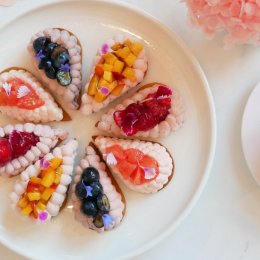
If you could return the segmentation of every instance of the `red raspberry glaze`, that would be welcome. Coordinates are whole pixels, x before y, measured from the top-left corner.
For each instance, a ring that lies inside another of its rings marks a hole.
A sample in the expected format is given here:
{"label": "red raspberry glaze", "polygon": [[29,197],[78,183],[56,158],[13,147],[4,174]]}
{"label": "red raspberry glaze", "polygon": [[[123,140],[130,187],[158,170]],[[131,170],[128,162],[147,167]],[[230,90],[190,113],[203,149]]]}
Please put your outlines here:
{"label": "red raspberry glaze", "polygon": [[169,114],[169,110],[171,107],[171,100],[172,90],[165,86],[159,86],[156,92],[148,95],[143,102],[132,103],[123,110],[115,111],[113,116],[115,122],[122,130],[127,136],[131,136],[135,134],[140,131],[147,131],[153,128],[158,124],[166,119],[167,115]]}

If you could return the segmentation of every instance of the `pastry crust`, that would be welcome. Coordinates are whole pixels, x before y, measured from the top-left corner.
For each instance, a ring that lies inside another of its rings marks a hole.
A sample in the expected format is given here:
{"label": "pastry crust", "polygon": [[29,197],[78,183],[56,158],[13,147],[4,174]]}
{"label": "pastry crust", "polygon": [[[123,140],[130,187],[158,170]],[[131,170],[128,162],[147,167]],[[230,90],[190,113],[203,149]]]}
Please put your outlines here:
{"label": "pastry crust", "polygon": [[159,175],[153,180],[140,185],[135,185],[131,182],[129,180],[125,180],[122,175],[118,170],[115,165],[108,165],[111,171],[119,177],[124,183],[127,187],[135,191],[142,193],[155,193],[166,187],[169,183],[173,177],[174,173],[174,162],[173,158],[167,149],[161,144],[156,142],[135,140],[123,139],[115,138],[111,137],[97,136],[93,136],[94,143],[99,150],[102,155],[103,159],[106,160],[106,148],[113,145],[120,145],[123,149],[127,149],[131,148],[138,149],[148,156],[155,158],[158,163],[159,169]]}
{"label": "pastry crust", "polygon": [[[45,155],[44,158],[46,160],[50,160],[55,157],[64,159],[60,166],[63,171],[60,182],[55,191],[51,196],[48,202],[45,210],[48,215],[48,220],[58,215],[65,201],[66,201],[67,193],[70,184],[72,180],[74,161],[76,154],[78,146],[78,142],[75,140],[71,140],[63,145],[55,148],[52,152]],[[27,185],[31,177],[35,176],[37,177],[41,171],[40,160],[38,160],[35,164],[30,166],[23,171],[19,179],[15,182],[14,186],[14,190],[11,194],[11,199],[13,208],[19,211],[17,204],[21,197],[24,193],[26,191]]]}
{"label": "pastry crust", "polygon": [[46,155],[52,149],[60,142],[66,139],[68,135],[67,131],[59,128],[54,129],[46,125],[35,124],[29,123],[24,124],[8,125],[0,128],[0,137],[4,137],[9,134],[14,130],[23,132],[33,133],[39,137],[40,141],[34,146],[24,155],[12,160],[2,167],[0,167],[0,176],[5,176],[9,177],[17,175],[23,171],[27,167],[36,161],[42,156]]}
{"label": "pastry crust", "polygon": [[28,46],[28,50],[32,58],[32,62],[34,66],[38,69],[39,62],[36,58],[36,55],[33,49],[33,43],[36,38],[41,37],[45,37],[50,38],[52,42],[57,43],[63,47],[67,49],[70,56],[70,65],[71,69],[70,72],[72,79],[72,81],[70,85],[66,87],[61,86],[55,79],[49,79],[42,70],[38,70],[40,75],[43,82],[47,84],[49,89],[53,92],[57,93],[57,95],[63,96],[64,101],[67,107],[75,110],[79,108],[80,104],[80,96],[82,85],[82,50],[80,42],[78,38],[72,33],[62,28],[50,28],[39,32],[32,37],[30,42]]}
{"label": "pastry crust", "polygon": [[[121,222],[125,214],[126,207],[126,203],[125,198],[120,188],[100,155],[98,150],[92,142],[87,146],[85,155],[80,164],[76,169],[76,174],[74,178],[75,183],[72,188],[72,200],[74,207],[75,219],[80,222],[86,227],[94,230],[100,233],[114,228],[118,226]],[[80,210],[81,202],[76,196],[75,191],[76,184],[80,181],[82,173],[85,168],[90,166],[95,167],[99,171],[100,175],[100,183],[102,184],[104,191],[108,198],[110,203],[110,210],[109,214],[114,218],[114,224],[109,229],[101,228],[97,228],[93,223],[93,219],[82,214]]]}
{"label": "pastry crust", "polygon": [[[168,115],[165,120],[161,122],[153,128],[147,131],[140,131],[135,134],[134,137],[140,137],[151,138],[155,139],[164,137],[168,136],[172,132],[178,130],[183,124],[185,120],[185,108],[183,100],[181,96],[177,90],[173,88],[173,94],[171,98],[171,108]],[[96,122],[96,127],[101,130],[107,133],[112,134],[126,136],[122,130],[115,122],[113,116],[114,112],[118,110],[124,110],[129,105],[133,103],[140,102],[145,99],[148,94],[156,92],[159,86],[165,86],[164,84],[158,83],[152,83],[145,85],[141,88],[132,96],[126,99],[121,103],[112,108],[106,113],[102,115],[100,121]]]}
{"label": "pastry crust", "polygon": [[[95,67],[101,59],[102,54],[98,51],[94,59],[94,65],[88,81],[85,87],[85,92],[82,96],[82,101],[81,110],[84,115],[88,115],[97,112],[102,109],[109,105],[112,101],[121,96],[129,90],[133,88],[143,81],[144,78],[147,71],[148,66],[146,53],[144,47],[137,57],[136,61],[134,63],[133,67],[136,77],[136,81],[132,82],[128,79],[124,78],[124,87],[120,95],[114,95],[110,93],[104,101],[100,103],[95,101],[94,97],[87,94],[88,89],[90,81],[93,76],[95,71]],[[116,43],[123,43],[125,39],[130,39],[126,35],[121,34],[114,36],[114,39],[110,39],[107,43],[110,48]]]}
{"label": "pastry crust", "polygon": [[44,88],[34,75],[25,68],[15,67],[10,67],[1,72],[0,73],[0,84],[4,83],[8,80],[15,77],[21,79],[30,84],[30,85],[37,94],[45,103],[44,105],[40,107],[33,110],[24,109],[13,106],[0,106],[0,111],[4,114],[12,118],[14,118],[20,121],[25,122],[41,123],[45,123],[53,121],[68,121],[72,119],[70,117],[53,98]]}

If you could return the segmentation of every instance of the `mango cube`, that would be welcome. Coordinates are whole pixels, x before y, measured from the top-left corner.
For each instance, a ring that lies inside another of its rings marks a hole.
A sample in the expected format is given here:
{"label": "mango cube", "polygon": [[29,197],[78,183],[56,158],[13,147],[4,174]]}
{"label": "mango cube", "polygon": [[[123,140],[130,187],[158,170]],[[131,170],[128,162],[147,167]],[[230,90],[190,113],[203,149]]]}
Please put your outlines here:
{"label": "mango cube", "polygon": [[117,57],[113,54],[109,52],[109,53],[106,54],[102,56],[105,61],[105,64],[108,64],[113,65],[114,63],[117,59]]}
{"label": "mango cube", "polygon": [[112,71],[113,67],[113,65],[111,64],[106,64],[106,63],[103,65],[104,71]]}
{"label": "mango cube", "polygon": [[[108,86],[109,84],[110,83],[103,78],[101,78],[98,84],[98,88],[105,86]],[[96,94],[98,91],[95,93]]]}
{"label": "mango cube", "polygon": [[45,190],[41,195],[41,199],[45,201],[48,201],[53,193],[54,193],[54,190],[50,188],[49,188],[45,189]]}
{"label": "mango cube", "polygon": [[60,174],[56,174],[54,181],[54,184],[59,184],[61,179],[61,175]]}
{"label": "mango cube", "polygon": [[133,82],[137,81],[136,80],[135,74],[134,70],[128,67],[126,67],[123,72],[122,75],[126,78]]}
{"label": "mango cube", "polygon": [[104,72],[103,65],[104,64],[97,64],[95,68],[95,73],[98,77],[102,77]]}
{"label": "mango cube", "polygon": [[115,88],[117,87],[118,83],[116,80],[112,82],[106,87],[109,89],[109,93]]}
{"label": "mango cube", "polygon": [[50,161],[50,165],[55,171],[62,163],[63,159],[59,158],[52,158]]}
{"label": "mango cube", "polygon": [[122,48],[122,44],[120,43],[116,43],[110,48],[114,51],[116,51],[121,48]]}
{"label": "mango cube", "polygon": [[132,43],[133,42],[129,39],[126,39],[124,42],[124,46],[125,46],[131,49]]}
{"label": "mango cube", "polygon": [[48,168],[45,174],[42,179],[41,184],[43,186],[47,188],[51,186],[53,184],[55,177],[55,170],[51,168]]}
{"label": "mango cube", "polygon": [[27,193],[27,194],[29,201],[35,201],[40,200],[41,196],[41,193],[39,192],[31,192]]}
{"label": "mango cube", "polygon": [[133,42],[131,47],[130,48],[134,55],[137,56],[138,56],[141,51],[142,51],[143,47],[143,45],[141,43],[137,42]]}
{"label": "mango cube", "polygon": [[95,95],[95,93],[96,93],[99,80],[99,77],[96,75],[94,75],[91,80],[89,84],[87,94],[91,96]]}
{"label": "mango cube", "polygon": [[30,204],[27,206],[21,211],[22,215],[26,216],[30,216],[29,215],[33,210]]}
{"label": "mango cube", "polygon": [[116,96],[117,96],[123,91],[124,85],[125,84],[120,84],[116,86],[111,92],[111,94],[115,95]]}
{"label": "mango cube", "polygon": [[28,204],[28,200],[24,197],[20,199],[18,203],[18,206],[21,208],[25,208]]}
{"label": "mango cube", "polygon": [[118,60],[114,63],[112,71],[114,72],[121,73],[124,67],[124,63],[122,61]]}
{"label": "mango cube", "polygon": [[103,78],[110,83],[113,81],[113,76],[111,71],[104,71]]}
{"label": "mango cube", "polygon": [[96,100],[99,104],[100,103],[105,100],[107,96],[102,93],[101,91],[97,91],[94,98],[95,98],[95,102]]}
{"label": "mango cube", "polygon": [[130,53],[124,60],[128,67],[132,67],[136,59],[136,56],[134,54]]}
{"label": "mango cube", "polygon": [[41,179],[35,176],[33,176],[30,178],[30,182],[36,184],[40,184],[41,183]]}
{"label": "mango cube", "polygon": [[37,204],[37,208],[43,211],[44,209],[45,211],[46,205],[43,203],[45,202],[39,201]]}
{"label": "mango cube", "polygon": [[56,170],[56,176],[57,174],[61,175],[63,172],[62,167],[58,167]]}
{"label": "mango cube", "polygon": [[129,47],[124,47],[123,49],[119,49],[116,51],[116,55],[121,58],[124,59],[131,53],[131,51]]}

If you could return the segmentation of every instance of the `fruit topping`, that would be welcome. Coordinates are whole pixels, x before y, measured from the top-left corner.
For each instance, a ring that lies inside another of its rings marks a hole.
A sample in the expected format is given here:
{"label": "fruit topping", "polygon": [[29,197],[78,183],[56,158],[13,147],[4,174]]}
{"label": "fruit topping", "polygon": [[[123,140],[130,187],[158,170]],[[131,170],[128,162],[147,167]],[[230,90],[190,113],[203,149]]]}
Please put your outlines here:
{"label": "fruit topping", "polygon": [[115,122],[122,130],[127,136],[131,136],[135,134],[140,131],[147,131],[155,127],[156,125],[165,120],[168,114],[171,107],[171,100],[172,90],[165,86],[159,86],[156,92],[150,94],[141,102],[133,103],[129,105],[123,110],[115,111],[113,116]]}
{"label": "fruit topping", "polygon": [[100,51],[101,57],[100,62],[96,66],[94,70],[94,74],[90,81],[88,88],[87,94],[94,97],[95,101],[99,102],[103,102],[110,94],[117,96],[123,91],[125,84],[123,79],[127,79],[132,82],[136,82],[136,76],[134,71],[133,66],[138,55],[144,47],[140,43],[131,41],[132,40],[127,39],[123,44],[117,43],[110,49],[107,43],[103,45]]}
{"label": "fruit topping", "polygon": [[68,51],[63,47],[57,44],[50,41],[50,39],[43,37],[39,37],[34,41],[33,46],[36,54],[36,58],[40,61],[39,62],[38,68],[44,70],[47,77],[51,79],[57,79],[58,83],[62,86],[69,86],[72,80],[70,72],[70,65],[69,67],[70,57]]}
{"label": "fruit topping", "polygon": [[[136,185],[140,185],[149,182],[153,180],[158,176],[159,172],[159,168],[158,163],[155,159],[148,155],[146,155],[141,151],[137,149],[132,148],[124,150],[118,145],[114,145],[106,148],[107,156],[112,153],[118,162],[114,165],[118,170],[124,179],[130,181]],[[111,165],[108,160],[107,161],[108,164]]]}
{"label": "fruit topping", "polygon": [[0,137],[0,167],[4,166],[6,164],[10,161],[12,160],[12,148],[9,142],[6,138]]}
{"label": "fruit topping", "polygon": [[59,176],[62,174],[62,170],[61,165],[63,160],[60,158],[54,158],[47,162],[43,157],[40,164],[41,168],[40,172],[38,176],[33,176],[30,178],[24,193],[18,202],[17,205],[21,210],[22,215],[26,216],[30,216],[40,221],[44,221],[48,218],[48,214],[45,210],[49,200],[57,188],[59,183],[55,184],[54,182],[57,176]]}
{"label": "fruit topping", "polygon": [[[76,196],[82,201],[81,208],[81,212],[88,217],[93,218],[93,224],[98,228],[102,228],[103,226],[107,227],[111,226],[114,222],[111,216],[107,214],[110,209],[110,204],[107,196],[103,192],[103,188],[99,180],[100,179],[99,172],[93,167],[87,167],[83,172],[80,181],[76,184],[75,191]],[[107,220],[103,224],[104,219]]]}
{"label": "fruit topping", "polygon": [[99,172],[93,167],[88,167],[83,171],[82,176],[82,180],[85,185],[88,185],[92,183],[93,182],[95,182],[99,181]]}
{"label": "fruit topping", "polygon": [[81,210],[83,214],[87,215],[89,217],[95,217],[97,215],[98,211],[97,204],[93,201],[88,200],[84,200],[81,206]]}
{"label": "fruit topping", "polygon": [[39,96],[29,83],[28,83],[21,79],[17,78],[13,78],[2,84],[2,87],[0,84],[0,106],[15,106],[22,109],[32,110],[40,107],[44,105],[45,104],[44,102]]}

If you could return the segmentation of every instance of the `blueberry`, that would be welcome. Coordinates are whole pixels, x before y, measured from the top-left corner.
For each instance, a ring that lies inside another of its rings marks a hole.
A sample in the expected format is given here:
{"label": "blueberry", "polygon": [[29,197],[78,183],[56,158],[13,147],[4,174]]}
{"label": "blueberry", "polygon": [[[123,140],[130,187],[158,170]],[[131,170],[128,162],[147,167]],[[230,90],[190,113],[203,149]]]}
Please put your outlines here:
{"label": "blueberry", "polygon": [[56,69],[55,71],[54,67],[51,66],[50,68],[46,68],[45,71],[46,76],[51,79],[56,79]]}
{"label": "blueberry", "polygon": [[93,167],[88,167],[83,171],[82,175],[82,179],[85,185],[88,185],[92,183],[92,182],[96,182],[99,181],[99,172]]}
{"label": "blueberry", "polygon": [[51,42],[47,44],[43,50],[45,55],[49,57],[51,56],[54,50],[57,46],[57,45],[58,44],[54,43]]}
{"label": "blueberry", "polygon": [[47,69],[51,67],[52,67],[52,62],[46,58],[42,58],[38,66],[39,69]]}
{"label": "blueberry", "polygon": [[93,222],[94,225],[98,228],[102,228],[104,225],[102,217],[102,213],[100,211],[95,218]]}
{"label": "blueberry", "polygon": [[61,53],[63,52],[67,52],[68,53],[66,49],[64,47],[58,46],[54,49],[54,50],[51,55],[51,59],[54,60],[56,60]]}
{"label": "blueberry", "polygon": [[75,192],[77,196],[79,199],[83,199],[86,198],[87,193],[84,185],[82,182],[78,182],[80,183],[77,183],[75,190]]}
{"label": "blueberry", "polygon": [[85,200],[82,202],[81,209],[82,213],[89,217],[95,217],[97,215],[98,211],[98,210],[97,206],[95,202],[90,200]]}
{"label": "blueberry", "polygon": [[57,74],[57,79],[60,85],[62,86],[66,86],[70,85],[70,84],[72,80],[70,73],[70,72],[59,70]]}
{"label": "blueberry", "polygon": [[94,182],[90,184],[90,186],[92,189],[92,197],[97,197],[99,194],[103,192],[103,188],[101,184],[98,182]]}
{"label": "blueberry", "polygon": [[59,54],[56,59],[52,60],[54,61],[54,66],[58,69],[60,68],[62,64],[65,65],[63,64],[68,63],[70,58],[68,53],[67,52],[63,52]]}
{"label": "blueberry", "polygon": [[35,39],[33,43],[33,47],[36,54],[37,53],[44,48],[45,44],[51,41],[48,38],[44,37],[40,37],[36,39]]}
{"label": "blueberry", "polygon": [[108,213],[110,209],[110,204],[108,198],[105,194],[99,194],[97,198],[97,205],[100,210],[104,213]]}

